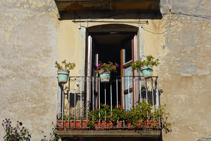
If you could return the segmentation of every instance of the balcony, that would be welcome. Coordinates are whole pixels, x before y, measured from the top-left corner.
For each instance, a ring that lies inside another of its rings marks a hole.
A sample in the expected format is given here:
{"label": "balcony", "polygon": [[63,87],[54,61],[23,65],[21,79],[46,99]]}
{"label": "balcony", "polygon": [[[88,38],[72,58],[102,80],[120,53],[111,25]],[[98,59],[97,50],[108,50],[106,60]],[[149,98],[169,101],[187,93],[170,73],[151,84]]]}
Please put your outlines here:
{"label": "balcony", "polygon": [[[89,138],[104,137],[123,137],[146,138],[159,138],[161,133],[160,101],[159,97],[158,82],[158,77],[154,76],[148,79],[144,79],[144,77],[140,76],[120,76],[112,77],[109,83],[101,83],[99,77],[90,77],[74,76],[70,76],[67,84],[59,84],[57,92],[57,134],[61,137],[74,137],[76,136]],[[123,119],[118,118],[114,118],[116,111],[121,110],[120,114],[135,110],[135,112],[139,112],[139,108],[141,112],[143,107],[142,103],[151,105],[151,109],[147,113],[145,117],[139,123],[139,119],[136,125],[131,121],[123,117]],[[139,132],[133,132],[137,130]],[[155,116],[157,113],[157,117]],[[92,126],[91,128],[90,123]]]}

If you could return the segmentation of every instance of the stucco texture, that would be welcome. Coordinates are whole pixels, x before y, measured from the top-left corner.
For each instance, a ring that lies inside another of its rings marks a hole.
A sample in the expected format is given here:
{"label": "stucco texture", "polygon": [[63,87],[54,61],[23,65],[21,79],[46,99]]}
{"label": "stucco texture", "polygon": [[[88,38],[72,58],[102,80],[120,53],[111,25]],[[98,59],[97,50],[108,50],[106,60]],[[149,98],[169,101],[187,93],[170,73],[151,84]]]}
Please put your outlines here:
{"label": "stucco texture", "polygon": [[162,26],[164,34],[164,44],[161,44],[157,47],[167,53],[159,55],[161,63],[159,67],[157,67],[157,73],[159,77],[159,87],[164,91],[161,94],[161,104],[167,103],[167,109],[171,115],[169,119],[172,123],[172,132],[167,134],[163,133],[163,141],[194,141],[200,138],[206,138],[210,136],[211,129],[210,124],[211,120],[210,115],[211,108],[210,107],[210,101],[211,97],[210,90],[211,74],[210,76],[211,67],[210,58],[211,60],[210,33],[211,29],[210,12],[211,2],[206,0],[201,1],[199,0],[175,1],[161,1],[162,8],[161,9],[163,17],[162,20],[163,24]]}
{"label": "stucco texture", "polygon": [[[56,121],[56,100],[57,90],[55,61],[65,60],[76,63],[76,68],[69,74],[75,76],[85,74],[86,40],[86,28],[95,25],[105,24],[103,23],[73,23],[71,18],[58,21],[58,11],[56,6],[54,0],[20,0],[16,1],[12,0],[1,0],[0,3],[0,119],[9,118],[13,121],[13,126],[17,120],[23,122],[24,126],[28,128],[32,136],[33,141],[39,140],[43,137],[42,130],[48,137],[53,125],[51,123]],[[159,75],[159,89],[162,89],[161,98],[161,105],[167,104],[166,111],[170,113],[169,120],[172,124],[172,132],[162,134],[162,141],[192,141],[201,140],[204,138],[210,138],[211,127],[210,124],[211,121],[210,114],[211,109],[209,105],[211,98],[210,89],[211,77],[210,73],[211,69],[211,46],[210,48],[211,29],[210,14],[211,2],[207,0],[179,0],[175,1],[171,0],[160,0],[160,7],[162,18],[153,18],[153,16],[136,13],[132,13],[136,18],[138,14],[144,17],[143,20],[149,20],[149,24],[129,24],[139,28],[138,34],[139,56],[150,54],[160,59],[160,65],[154,68],[154,75]],[[98,20],[130,20],[139,20],[124,14],[117,15],[107,18]],[[94,15],[85,14],[81,16],[86,20]],[[96,12],[98,18],[108,16]],[[0,127],[0,139],[5,134]],[[120,24],[128,24],[122,22]]]}
{"label": "stucco texture", "polygon": [[[42,130],[48,137],[52,127],[52,122],[55,123],[56,105],[56,91],[57,87],[56,78],[56,70],[53,63],[58,60],[57,53],[58,55],[57,42],[57,16],[58,12],[55,4],[53,0],[9,0],[1,0],[0,3],[0,119],[1,121],[6,118],[10,118],[12,121],[12,125],[15,126],[17,121],[23,122],[23,126],[29,129],[33,140],[41,140],[43,137]],[[3,140],[4,131],[2,126],[0,129],[0,140]]]}

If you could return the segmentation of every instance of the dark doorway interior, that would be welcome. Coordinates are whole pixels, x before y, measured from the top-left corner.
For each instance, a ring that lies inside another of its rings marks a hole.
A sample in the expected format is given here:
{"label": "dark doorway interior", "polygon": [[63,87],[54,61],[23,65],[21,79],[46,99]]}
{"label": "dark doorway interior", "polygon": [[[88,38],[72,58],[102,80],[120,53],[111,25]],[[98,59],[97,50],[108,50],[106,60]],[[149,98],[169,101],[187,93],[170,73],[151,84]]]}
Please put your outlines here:
{"label": "dark doorway interior", "polygon": [[[121,57],[120,54],[121,49],[124,47],[122,43],[126,40],[131,37],[133,37],[134,34],[129,33],[119,34],[113,34],[113,33],[106,35],[104,34],[100,35],[100,34],[92,36],[94,41],[95,45],[93,52],[98,53],[99,59],[97,59],[103,63],[108,63],[108,61],[110,61],[114,63],[118,63],[120,65]],[[116,103],[121,104],[121,81],[118,81],[118,94],[116,92],[116,78],[120,80],[121,78],[117,76],[121,76],[121,66],[119,66],[117,69],[117,73],[113,73],[111,74],[111,78],[112,86],[110,86],[110,83],[106,84],[102,84],[101,82],[100,89],[100,103],[104,104],[105,102],[105,95],[106,97],[106,104],[109,105],[112,103],[113,106],[115,106],[118,104]],[[112,87],[112,100],[111,102],[111,98],[110,87]],[[106,90],[106,96],[105,93],[105,88]],[[118,99],[117,98],[118,95]]]}

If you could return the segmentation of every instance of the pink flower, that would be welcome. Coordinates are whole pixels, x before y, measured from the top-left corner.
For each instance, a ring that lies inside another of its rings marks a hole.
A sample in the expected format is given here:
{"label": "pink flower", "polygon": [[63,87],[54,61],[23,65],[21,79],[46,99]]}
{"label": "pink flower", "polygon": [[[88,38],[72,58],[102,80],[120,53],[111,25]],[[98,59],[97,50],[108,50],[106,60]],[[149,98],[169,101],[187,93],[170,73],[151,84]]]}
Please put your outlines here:
{"label": "pink flower", "polygon": [[119,64],[115,63],[118,68]]}
{"label": "pink flower", "polygon": [[98,67],[100,67],[100,63],[98,63]]}

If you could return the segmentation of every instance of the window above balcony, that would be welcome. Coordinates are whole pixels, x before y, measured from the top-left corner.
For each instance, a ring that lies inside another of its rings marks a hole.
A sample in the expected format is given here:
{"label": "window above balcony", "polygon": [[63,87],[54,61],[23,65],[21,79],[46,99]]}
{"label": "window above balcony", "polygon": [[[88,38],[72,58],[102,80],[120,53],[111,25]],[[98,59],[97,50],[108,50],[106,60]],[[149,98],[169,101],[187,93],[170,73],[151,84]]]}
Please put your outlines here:
{"label": "window above balcony", "polygon": [[160,0],[55,0],[57,6],[59,11],[64,11],[89,10],[115,10],[113,11],[120,10],[143,10],[152,11],[159,10],[159,6]]}

